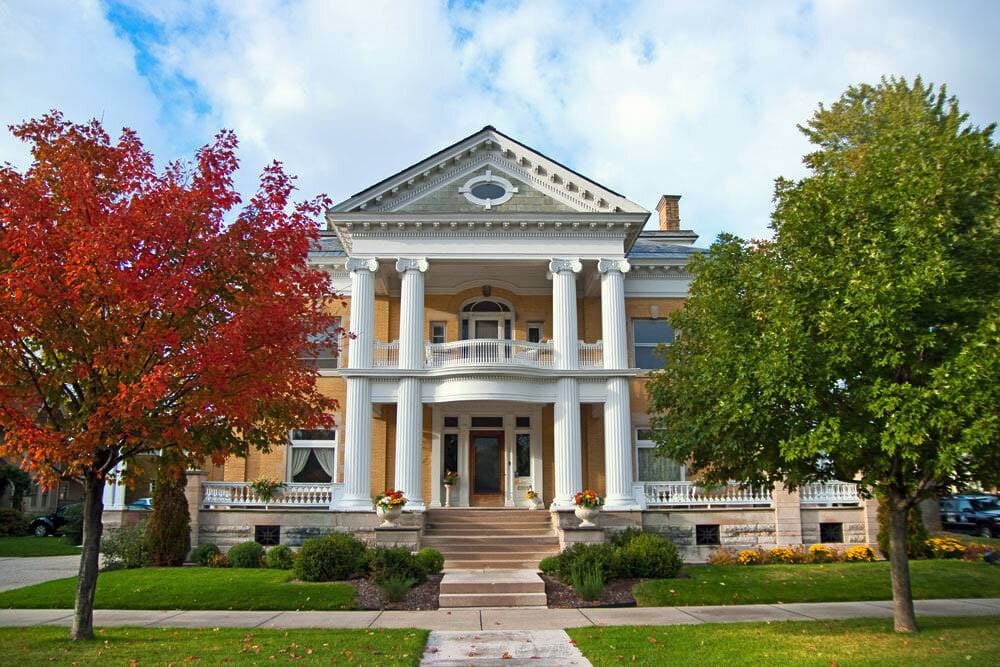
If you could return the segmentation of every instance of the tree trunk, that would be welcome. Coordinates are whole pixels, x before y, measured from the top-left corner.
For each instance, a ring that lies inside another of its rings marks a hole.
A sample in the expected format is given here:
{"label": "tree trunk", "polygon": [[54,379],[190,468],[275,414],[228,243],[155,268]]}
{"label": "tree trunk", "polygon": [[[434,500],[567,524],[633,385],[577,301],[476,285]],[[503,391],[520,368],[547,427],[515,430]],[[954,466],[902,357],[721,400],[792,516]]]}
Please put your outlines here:
{"label": "tree trunk", "polygon": [[104,481],[91,474],[84,481],[83,534],[83,541],[73,622],[70,632],[70,640],[86,640],[93,639],[93,610],[99,567],[99,551],[103,528],[102,524]]}
{"label": "tree trunk", "polygon": [[911,633],[918,632],[912,596],[908,558],[908,508],[900,495],[889,491],[888,506],[890,525],[890,559],[894,614],[894,627],[896,632]]}

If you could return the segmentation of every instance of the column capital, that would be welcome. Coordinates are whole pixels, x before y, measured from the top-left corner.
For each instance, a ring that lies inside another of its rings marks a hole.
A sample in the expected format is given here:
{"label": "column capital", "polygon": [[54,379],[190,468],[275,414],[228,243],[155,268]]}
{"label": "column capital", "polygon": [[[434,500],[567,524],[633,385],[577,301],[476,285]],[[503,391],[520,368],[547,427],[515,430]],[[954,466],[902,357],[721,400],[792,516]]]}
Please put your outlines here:
{"label": "column capital", "polygon": [[624,258],[603,258],[598,261],[598,272],[603,273],[618,272],[623,274],[628,272],[631,268],[631,264]]}
{"label": "column capital", "polygon": [[372,257],[349,257],[345,263],[345,267],[348,272],[367,271],[374,273],[378,268],[378,262],[376,258]]}
{"label": "column capital", "polygon": [[396,267],[397,272],[402,273],[409,271],[418,271],[422,273],[427,271],[429,267],[429,264],[426,258],[421,257],[409,258],[401,258],[397,258]]}
{"label": "column capital", "polygon": [[582,269],[582,264],[578,258],[553,258],[549,264],[549,273],[556,274],[562,272],[566,272],[579,273]]}

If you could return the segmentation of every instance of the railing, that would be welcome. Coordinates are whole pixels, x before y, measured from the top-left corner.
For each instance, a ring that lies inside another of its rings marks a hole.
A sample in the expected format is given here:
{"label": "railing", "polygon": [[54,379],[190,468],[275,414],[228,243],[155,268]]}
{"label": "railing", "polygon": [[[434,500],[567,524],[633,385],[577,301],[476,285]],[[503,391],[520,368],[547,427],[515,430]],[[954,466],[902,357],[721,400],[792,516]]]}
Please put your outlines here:
{"label": "railing", "polygon": [[278,490],[275,497],[265,503],[254,492],[248,482],[206,482],[203,486],[203,506],[208,507],[247,507],[286,508],[291,507],[328,508],[339,495],[341,484],[331,484],[288,483]]}
{"label": "railing", "polygon": [[399,341],[388,342],[374,341],[372,355],[372,366],[375,368],[398,368],[399,352]]}
{"label": "railing", "polygon": [[860,499],[856,483],[834,481],[830,482],[803,484],[799,490],[800,504],[804,506],[859,505]]}
{"label": "railing", "polygon": [[592,343],[585,343],[581,341],[578,346],[579,352],[579,365],[581,369],[603,368],[604,363],[603,356],[603,342],[599,341]]}
{"label": "railing", "polygon": [[770,506],[772,502],[772,490],[746,487],[737,484],[715,485],[702,485],[695,482],[673,481],[669,482],[640,482],[636,484],[637,490],[647,507],[677,507]]}
{"label": "railing", "polygon": [[493,366],[547,368],[553,368],[553,347],[551,342],[537,343],[516,340],[473,339],[442,343],[427,343],[426,348],[426,367],[431,368],[443,368],[469,366]]}

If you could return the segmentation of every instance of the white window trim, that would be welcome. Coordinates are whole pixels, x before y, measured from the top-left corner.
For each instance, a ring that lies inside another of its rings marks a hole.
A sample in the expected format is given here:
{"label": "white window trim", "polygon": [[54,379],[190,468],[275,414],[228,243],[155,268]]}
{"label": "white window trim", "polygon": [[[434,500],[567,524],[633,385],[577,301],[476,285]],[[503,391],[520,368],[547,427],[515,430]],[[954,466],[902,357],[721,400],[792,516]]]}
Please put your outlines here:
{"label": "white window trim", "polygon": [[442,330],[442,339],[441,343],[445,343],[448,342],[447,333],[447,323],[442,320],[429,321],[429,337],[432,343],[434,342],[434,328],[439,326]]}
{"label": "white window trim", "polygon": [[545,341],[545,331],[544,322],[540,321],[531,321],[525,323],[525,340],[528,341],[529,339],[529,330],[536,327],[539,331],[539,342]]}
{"label": "white window trim", "polygon": [[[664,318],[642,317],[635,317],[630,320],[632,344],[631,347],[632,363],[634,367],[638,368],[636,351],[638,347],[655,349],[661,345],[669,347],[678,337],[677,331],[673,329],[672,325]],[[643,343],[637,342],[635,332],[635,328],[636,322],[643,321],[659,321],[661,320],[665,321],[670,326],[674,333],[674,341],[669,342]],[[658,367],[653,369],[640,369],[643,370],[659,370]]]}
{"label": "white window trim", "polygon": [[[638,426],[634,428],[634,439],[636,444],[635,465],[635,474],[638,479],[638,450],[641,448],[655,448],[658,444],[653,440],[643,440],[639,439],[639,435],[640,431],[652,431],[653,429],[648,426]],[[686,472],[686,465],[682,463],[679,466],[679,473],[680,481],[687,481]],[[653,481],[667,481],[665,480],[650,480]]]}
{"label": "white window trim", "polygon": [[[293,437],[294,430],[309,430],[307,429],[293,429],[288,432],[288,443],[287,445],[289,452],[294,448],[322,449],[332,449],[336,450],[335,459],[337,462],[335,470],[330,483],[332,484],[337,483],[338,477],[340,473],[339,454],[339,442],[341,435],[341,430],[338,426],[331,429],[326,429],[334,431],[334,440],[295,440]],[[292,459],[291,455],[286,453],[286,458],[285,483],[293,484],[291,471]]]}

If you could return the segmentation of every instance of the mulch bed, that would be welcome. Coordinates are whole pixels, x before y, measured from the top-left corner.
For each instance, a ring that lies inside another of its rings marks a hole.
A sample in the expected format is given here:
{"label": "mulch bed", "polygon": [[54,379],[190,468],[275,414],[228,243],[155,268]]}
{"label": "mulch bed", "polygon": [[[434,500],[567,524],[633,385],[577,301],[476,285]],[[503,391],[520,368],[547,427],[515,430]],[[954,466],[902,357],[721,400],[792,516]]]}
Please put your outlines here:
{"label": "mulch bed", "polygon": [[385,602],[378,586],[369,579],[358,579],[349,581],[355,588],[357,592],[356,597],[359,607],[366,610],[438,610],[440,583],[443,577],[442,573],[428,576],[425,582],[415,587],[399,602],[390,604]]}
{"label": "mulch bed", "polygon": [[636,602],[631,591],[633,586],[638,583],[639,579],[626,579],[614,580],[606,584],[601,599],[591,601],[580,598],[571,586],[564,584],[557,579],[547,574],[539,574],[545,583],[547,602],[548,608],[584,608],[607,607],[636,607]]}

